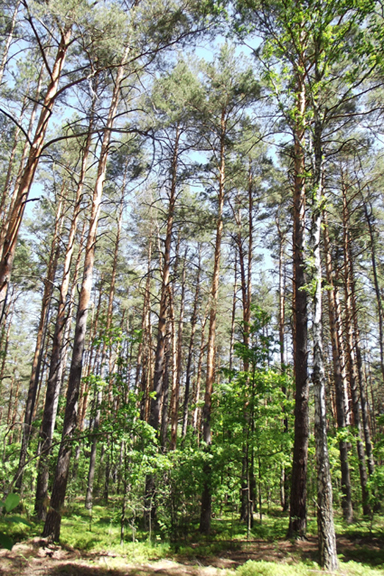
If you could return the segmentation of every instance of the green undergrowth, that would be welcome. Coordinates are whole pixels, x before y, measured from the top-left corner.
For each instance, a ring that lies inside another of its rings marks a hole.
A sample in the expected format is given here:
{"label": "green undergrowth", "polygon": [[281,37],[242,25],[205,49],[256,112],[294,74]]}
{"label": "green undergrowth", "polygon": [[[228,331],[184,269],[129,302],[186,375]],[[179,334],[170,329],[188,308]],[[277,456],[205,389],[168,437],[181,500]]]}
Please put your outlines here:
{"label": "green undergrowth", "polygon": [[[236,576],[313,576],[317,574],[332,574],[323,570],[315,563],[308,565],[304,563],[299,563],[292,565],[261,561],[257,562],[253,561],[249,561],[242,565],[235,572]],[[341,562],[339,570],[335,573],[339,576],[384,576],[384,570],[370,567],[352,561],[345,563]]]}
{"label": "green undergrowth", "polygon": [[[191,523],[179,537],[171,537],[159,528],[150,535],[141,527],[139,522],[131,519],[126,523],[124,543],[120,545],[120,512],[118,504],[111,499],[108,507],[99,502],[95,504],[91,513],[85,509],[83,500],[73,500],[64,511],[63,515],[60,544],[64,547],[78,550],[83,558],[89,558],[105,551],[111,553],[122,562],[142,563],[168,558],[182,563],[214,565],[216,559],[226,552],[242,551],[242,557],[246,557],[247,547],[257,546],[256,541],[274,542],[274,546],[278,548],[279,541],[285,540],[289,518],[275,513],[263,516],[262,521],[255,517],[254,525],[248,536],[246,527],[238,521],[236,514],[226,514],[212,519],[212,530],[210,536],[203,536],[198,531],[198,525]],[[353,525],[346,525],[341,518],[336,517],[336,530],[342,545],[339,550],[340,566],[339,575],[344,576],[384,576],[384,518],[377,516],[372,520],[358,519]],[[307,576],[324,573],[314,561],[313,555],[307,559],[300,553],[300,548],[289,557],[284,558],[282,563],[259,561],[249,561],[234,571],[222,571],[223,575],[248,576]],[[6,530],[15,543],[41,535],[43,525],[34,521],[27,505],[23,513],[29,524],[18,523],[6,524],[5,519],[0,517],[0,532]],[[308,523],[308,532],[310,536],[316,534],[316,518],[310,517]]]}

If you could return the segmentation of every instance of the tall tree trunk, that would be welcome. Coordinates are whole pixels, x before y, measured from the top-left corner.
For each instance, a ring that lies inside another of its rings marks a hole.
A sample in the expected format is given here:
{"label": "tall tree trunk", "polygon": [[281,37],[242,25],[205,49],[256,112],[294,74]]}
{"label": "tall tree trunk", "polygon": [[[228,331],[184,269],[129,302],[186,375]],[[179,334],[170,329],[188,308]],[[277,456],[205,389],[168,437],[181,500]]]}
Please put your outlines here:
{"label": "tall tree trunk", "polygon": [[[282,374],[285,374],[286,370],[285,359],[285,282],[284,259],[285,236],[281,228],[280,218],[278,213],[276,220],[279,242],[279,332],[280,354],[280,365]],[[289,500],[288,501],[289,487],[289,479],[284,464],[281,469],[280,488],[280,499],[282,508],[285,513],[288,510]],[[286,407],[283,408],[284,416],[283,425],[285,434],[288,434],[289,430],[288,423],[288,417],[286,413]],[[287,395],[287,389],[285,385],[282,388],[282,392],[286,398]]]}
{"label": "tall tree trunk", "polygon": [[[39,461],[35,503],[35,513],[39,520],[45,520],[46,516],[48,494],[49,466],[51,447],[55,424],[64,361],[63,356],[63,344],[66,328],[70,324],[71,308],[67,301],[71,272],[71,267],[80,212],[89,153],[91,144],[92,118],[91,118],[86,142],[84,147],[78,184],[76,192],[73,216],[71,222],[63,265],[63,274],[60,287],[58,309],[52,345],[50,364],[41,431],[41,453]],[[77,272],[80,262],[78,257],[75,274],[77,278]],[[82,251],[79,244],[79,257]],[[75,277],[72,285],[77,284]]]}
{"label": "tall tree trunk", "polygon": [[306,97],[304,79],[299,75],[297,82],[298,86],[297,101],[297,122],[294,135],[294,178],[293,211],[293,309],[294,331],[294,375],[296,387],[295,404],[294,442],[291,486],[289,536],[305,536],[307,525],[307,470],[309,427],[309,413],[308,400],[309,396],[307,326],[308,319],[307,312],[307,298],[305,270],[305,159],[305,125]]}
{"label": "tall tree trunk", "polygon": [[128,47],[124,53],[123,59],[117,71],[112,98],[101,147],[96,180],[93,194],[90,223],[85,253],[83,278],[80,292],[74,339],[73,352],[68,384],[66,405],[61,444],[56,469],[49,512],[46,519],[43,535],[57,541],[60,535],[61,511],[65,498],[73,439],[77,424],[77,418],[78,398],[81,378],[88,309],[92,284],[94,262],[95,244],[108,156],[112,129],[119,101],[120,87],[124,74],[125,65],[128,54]]}
{"label": "tall tree trunk", "polygon": [[39,380],[47,326],[48,321],[48,317],[56,272],[60,251],[60,246],[58,241],[61,231],[63,220],[62,210],[63,206],[63,196],[64,186],[63,186],[57,206],[54,234],[52,239],[47,271],[46,277],[44,281],[44,290],[41,310],[34,355],[32,363],[32,370],[29,385],[25,411],[23,431],[18,470],[15,479],[15,487],[20,491],[22,487],[23,474],[32,428],[32,422]]}
{"label": "tall tree trunk", "polygon": [[353,260],[351,250],[351,245],[349,245],[350,252],[349,257],[351,280],[352,311],[353,317],[353,332],[357,371],[360,395],[360,401],[362,421],[368,467],[368,471],[371,476],[374,472],[374,463],[368,412],[365,388],[365,381],[363,363],[360,341],[360,332],[358,322],[357,300],[355,286],[355,282]]}
{"label": "tall tree trunk", "polygon": [[203,361],[204,353],[206,348],[205,337],[205,329],[208,318],[209,310],[208,305],[207,305],[201,327],[201,338],[197,371],[193,397],[193,402],[195,405],[192,418],[192,426],[195,432],[200,438],[200,430],[201,410],[198,405],[200,399],[201,379]]}
{"label": "tall tree trunk", "polygon": [[183,332],[184,312],[186,284],[186,261],[188,248],[186,248],[183,261],[182,277],[181,296],[177,338],[176,348],[175,385],[171,400],[171,436],[170,449],[172,450],[176,449],[177,437],[178,415],[179,404],[180,386],[182,367],[182,354]]}
{"label": "tall tree trunk", "polygon": [[171,264],[171,250],[172,236],[176,198],[178,155],[179,140],[180,136],[179,130],[177,127],[176,132],[171,169],[171,180],[166,233],[164,250],[162,276],[158,330],[155,361],[153,391],[154,393],[151,403],[150,424],[157,431],[160,423],[160,412],[162,381],[165,371],[165,353],[167,334],[168,298],[168,292]]}
{"label": "tall tree trunk", "polygon": [[201,244],[199,245],[198,260],[198,264],[195,288],[193,308],[191,319],[191,330],[186,370],[185,392],[184,396],[183,415],[182,436],[183,438],[187,435],[188,421],[189,401],[190,397],[191,370],[194,348],[198,312],[199,308],[200,288],[201,264]]}
{"label": "tall tree trunk", "polygon": [[[89,466],[88,483],[85,504],[86,509],[91,510],[93,501],[93,486],[95,474],[98,436],[98,431],[100,424],[102,397],[102,387],[97,392],[95,409],[96,413],[93,425],[92,443]],[[119,208],[119,215],[114,249],[111,278],[108,302],[105,332],[105,337],[108,338],[112,324],[113,314],[113,307],[117,270],[118,257],[123,215],[123,207],[124,195],[122,195]],[[109,370],[108,405],[110,412],[113,408],[112,403],[112,389],[113,383],[111,371],[111,357],[109,360]],[[106,347],[107,349],[106,339],[104,339],[101,360],[101,375],[103,379],[106,371],[104,364],[106,360]],[[125,174],[122,188],[124,194],[126,172]]]}
{"label": "tall tree trunk", "polygon": [[363,513],[367,516],[370,512],[368,484],[368,479],[366,467],[364,445],[362,441],[362,435],[359,407],[358,381],[353,334],[353,308],[352,279],[350,255],[349,210],[347,198],[347,191],[343,182],[343,225],[344,271],[345,309],[345,325],[346,341],[347,363],[352,402],[352,410],[354,421],[354,426],[357,432],[356,435],[357,449],[362,496]]}
{"label": "tall tree trunk", "polygon": [[32,109],[27,132],[28,137],[25,141],[14,186],[14,189],[10,201],[7,214],[6,207],[6,198],[7,190],[5,186],[1,203],[2,205],[0,241],[0,258],[2,257],[5,244],[5,240],[7,232],[9,216],[12,212],[23,172],[29,149],[29,143],[32,137],[32,134],[38,107],[38,102],[41,92],[45,67],[43,62],[41,67],[34,97],[34,104]]}
{"label": "tall tree trunk", "polygon": [[43,148],[45,136],[49,121],[57,94],[61,73],[70,41],[71,35],[71,27],[63,30],[60,41],[54,64],[50,74],[50,82],[47,89],[37,125],[30,149],[28,159],[21,178],[11,212],[9,216],[4,241],[2,257],[0,263],[0,323],[2,322],[6,303],[6,299],[8,287],[12,270],[18,235],[23,216],[26,203]]}
{"label": "tall tree trunk", "polygon": [[377,233],[374,226],[372,208],[371,204],[369,202],[369,210],[367,205],[368,201],[363,198],[363,203],[365,216],[368,226],[370,241],[370,253],[371,257],[373,278],[378,311],[379,331],[380,359],[380,364],[383,382],[384,384],[384,313],[382,299],[382,295],[380,289],[377,267],[376,244],[375,237]]}
{"label": "tall tree trunk", "polygon": [[317,512],[318,542],[320,561],[320,566],[332,571],[338,569],[338,563],[333,513],[333,498],[327,439],[327,425],[325,391],[325,376],[323,358],[322,320],[322,272],[320,246],[321,236],[321,229],[323,173],[322,125],[318,115],[317,107],[315,104],[314,157],[311,210],[312,214],[311,233],[311,249],[314,262],[314,273],[315,289],[313,295],[313,340],[314,346],[312,379],[314,387],[315,409],[315,430],[317,473]]}
{"label": "tall tree trunk", "polygon": [[147,267],[146,279],[142,314],[141,329],[141,340],[139,343],[136,365],[135,386],[135,390],[138,391],[140,386],[141,397],[140,402],[140,419],[146,421],[147,421],[147,406],[149,403],[149,397],[147,393],[147,385],[148,379],[147,375],[148,371],[148,353],[150,345],[148,342],[148,331],[150,320],[150,297],[151,275],[152,251],[152,238],[150,237],[148,246]]}
{"label": "tall tree trunk", "polygon": [[[333,361],[333,369],[336,397],[336,410],[338,430],[342,432],[347,429],[349,424],[348,413],[348,404],[347,385],[345,373],[345,358],[343,346],[340,307],[338,293],[333,281],[332,260],[327,219],[327,215],[324,211],[324,246],[326,266],[327,282],[331,289],[327,291],[328,299],[329,319]],[[342,506],[344,519],[347,523],[351,523],[353,519],[352,497],[350,473],[348,459],[348,443],[343,439],[339,439],[339,445],[341,472]]]}
{"label": "tall tree trunk", "polygon": [[235,247],[234,264],[234,279],[232,301],[231,328],[230,336],[229,353],[229,370],[233,369],[234,350],[235,336],[236,316],[236,312],[238,285],[237,281],[238,273],[237,269],[238,267],[238,260],[237,251]]}
{"label": "tall tree trunk", "polygon": [[[221,247],[223,228],[223,215],[225,184],[225,146],[226,124],[226,110],[223,108],[221,117],[219,171],[218,178],[219,187],[218,192],[218,207],[216,229],[216,235],[214,257],[214,265],[211,288],[210,303],[209,329],[207,347],[207,358],[206,381],[204,404],[202,416],[203,420],[203,440],[208,451],[210,449],[211,441],[211,415],[213,384],[215,377],[215,354],[216,332],[217,303],[218,299],[220,269]],[[204,473],[205,477],[201,502],[200,529],[200,533],[207,534],[210,532],[211,516],[211,471],[209,464],[204,465]]]}

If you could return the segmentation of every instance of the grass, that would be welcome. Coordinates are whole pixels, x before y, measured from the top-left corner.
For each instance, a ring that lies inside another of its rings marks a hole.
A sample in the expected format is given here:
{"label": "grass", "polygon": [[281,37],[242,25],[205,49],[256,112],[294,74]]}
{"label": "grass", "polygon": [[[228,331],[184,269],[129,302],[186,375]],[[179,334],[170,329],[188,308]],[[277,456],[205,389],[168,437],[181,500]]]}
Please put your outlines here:
{"label": "grass", "polygon": [[[82,557],[89,558],[108,550],[109,554],[115,557],[117,563],[125,562],[139,564],[166,558],[191,563],[202,561],[206,564],[215,562],[224,552],[230,551],[233,557],[239,550],[239,556],[245,563],[234,571],[223,571],[224,574],[239,576],[311,576],[322,573],[310,554],[304,557],[300,548],[276,562],[258,561],[251,560],[246,562],[248,552],[259,547],[251,540],[261,540],[272,545],[268,548],[269,552],[278,551],[281,542],[285,541],[288,522],[288,518],[280,515],[263,516],[262,524],[256,519],[247,544],[247,528],[232,517],[214,518],[212,524],[212,534],[207,538],[198,533],[197,525],[189,525],[189,532],[178,541],[170,543],[161,532],[154,534],[150,542],[146,532],[134,527],[134,542],[132,536],[132,526],[126,525],[125,542],[120,546],[120,529],[119,514],[112,501],[109,507],[95,505],[90,516],[82,501],[73,501],[64,514],[62,523],[61,546],[80,551]],[[336,517],[336,530],[342,543],[340,554],[340,576],[384,576],[384,518],[376,517],[374,524],[363,519],[349,526]],[[8,533],[15,542],[39,536],[42,530],[42,524],[29,519],[29,525],[5,522],[5,518],[0,518],[0,531]],[[316,533],[316,519],[310,518],[308,524],[308,532],[312,535]]]}
{"label": "grass", "polygon": [[[277,564],[272,562],[268,562],[260,561],[261,562],[248,561],[244,565],[239,567],[236,571],[236,576],[313,576],[316,574],[326,574],[315,562],[310,566],[303,563],[298,563],[294,565]],[[384,575],[384,570],[376,569],[353,562],[341,563],[338,573],[343,576],[380,576]]]}

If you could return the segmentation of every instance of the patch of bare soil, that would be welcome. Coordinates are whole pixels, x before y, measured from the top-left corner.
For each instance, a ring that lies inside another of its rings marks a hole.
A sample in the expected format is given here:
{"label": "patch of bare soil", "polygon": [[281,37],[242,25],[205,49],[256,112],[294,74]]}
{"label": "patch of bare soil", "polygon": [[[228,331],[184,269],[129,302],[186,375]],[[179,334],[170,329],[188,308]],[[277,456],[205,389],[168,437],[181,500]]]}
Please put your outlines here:
{"label": "patch of bare soil", "polygon": [[[294,542],[286,540],[279,540],[272,542],[257,540],[234,545],[229,542],[227,549],[216,556],[204,558],[198,556],[187,559],[180,557],[176,561],[160,560],[137,565],[132,558],[125,558],[114,553],[82,554],[78,551],[50,544],[46,540],[39,538],[15,545],[11,551],[0,550],[0,576],[222,576],[225,570],[233,570],[248,560],[260,560],[285,563],[293,563],[304,559],[317,560],[317,540],[314,536],[307,539]],[[345,560],[363,560],[374,565],[383,563],[383,542],[376,538],[354,539],[342,537],[338,539],[338,552],[342,554]]]}

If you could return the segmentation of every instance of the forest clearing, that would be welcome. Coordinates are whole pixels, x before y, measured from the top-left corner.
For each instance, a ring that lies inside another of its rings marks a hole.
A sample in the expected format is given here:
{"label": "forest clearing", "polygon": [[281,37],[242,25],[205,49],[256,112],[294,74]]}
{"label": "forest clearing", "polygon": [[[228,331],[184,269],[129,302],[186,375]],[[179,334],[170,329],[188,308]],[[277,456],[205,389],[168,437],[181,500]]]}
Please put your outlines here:
{"label": "forest clearing", "polygon": [[384,164],[383,160],[384,10],[379,0],[0,0],[0,569],[5,574],[175,574],[239,576],[338,573],[350,576],[374,576],[384,571]]}

